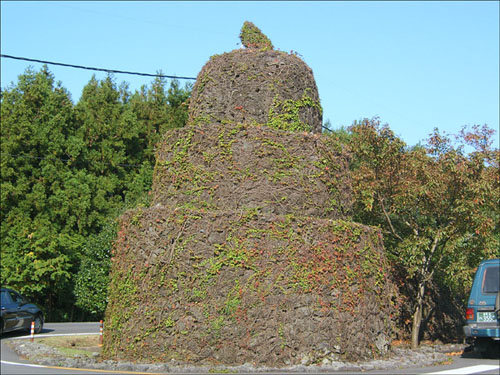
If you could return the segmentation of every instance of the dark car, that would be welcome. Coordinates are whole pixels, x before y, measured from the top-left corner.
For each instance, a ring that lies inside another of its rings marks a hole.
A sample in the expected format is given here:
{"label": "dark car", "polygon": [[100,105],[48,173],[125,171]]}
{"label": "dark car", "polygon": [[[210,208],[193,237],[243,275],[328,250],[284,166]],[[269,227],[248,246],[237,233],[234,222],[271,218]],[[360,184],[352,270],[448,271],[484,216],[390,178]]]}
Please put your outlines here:
{"label": "dark car", "polygon": [[1,288],[0,302],[1,304],[0,333],[2,333],[17,330],[31,330],[31,322],[35,322],[35,333],[39,333],[42,331],[44,322],[44,316],[42,311],[37,305],[30,303],[27,299],[17,292],[11,289],[5,288]]}
{"label": "dark car", "polygon": [[464,333],[468,341],[472,341],[474,347],[474,351],[485,357],[497,357],[500,352],[500,259],[489,259],[481,262],[477,269],[467,305],[466,315],[467,325],[464,326]]}

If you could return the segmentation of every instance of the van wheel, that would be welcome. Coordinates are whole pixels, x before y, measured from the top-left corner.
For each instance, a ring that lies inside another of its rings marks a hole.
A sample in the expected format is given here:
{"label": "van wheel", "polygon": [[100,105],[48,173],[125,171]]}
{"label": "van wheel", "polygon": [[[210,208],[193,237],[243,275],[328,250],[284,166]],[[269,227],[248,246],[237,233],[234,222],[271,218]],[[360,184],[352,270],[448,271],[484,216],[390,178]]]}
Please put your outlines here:
{"label": "van wheel", "polygon": [[489,359],[500,359],[500,341],[491,340],[484,353],[483,352],[483,357]]}
{"label": "van wheel", "polygon": [[486,338],[476,338],[474,342],[474,353],[475,353],[481,358],[486,358],[486,353],[488,349],[489,343],[490,340]]}

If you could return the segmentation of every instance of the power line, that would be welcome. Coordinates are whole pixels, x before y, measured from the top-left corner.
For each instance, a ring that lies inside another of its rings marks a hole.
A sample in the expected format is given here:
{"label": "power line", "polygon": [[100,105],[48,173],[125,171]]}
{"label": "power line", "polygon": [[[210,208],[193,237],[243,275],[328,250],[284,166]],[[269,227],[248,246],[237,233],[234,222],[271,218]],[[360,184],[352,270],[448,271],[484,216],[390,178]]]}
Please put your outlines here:
{"label": "power line", "polygon": [[54,65],[73,68],[104,72],[111,73],[134,75],[152,77],[168,78],[172,79],[187,80],[196,80],[196,77],[188,77],[157,74],[144,73],[127,71],[112,69],[98,68],[79,65],[69,64],[42,60],[23,57],[14,56],[10,55],[0,54],[1,58],[8,58],[16,60],[20,60],[24,61],[40,63]]}
{"label": "power line", "polygon": [[321,127],[326,130],[330,132],[333,132],[333,130],[332,130],[328,127],[326,127],[326,126],[322,124]]}
{"label": "power line", "polygon": [[[153,77],[168,78],[173,79],[196,80],[196,77],[187,77],[166,75],[135,72],[126,71],[110,69],[90,67],[63,63],[53,62],[42,60],[14,56],[10,55],[0,54],[1,58],[8,58],[18,60],[48,64],[74,68],[105,72],[112,73],[135,75]],[[322,124],[322,128],[331,132],[333,131]]]}

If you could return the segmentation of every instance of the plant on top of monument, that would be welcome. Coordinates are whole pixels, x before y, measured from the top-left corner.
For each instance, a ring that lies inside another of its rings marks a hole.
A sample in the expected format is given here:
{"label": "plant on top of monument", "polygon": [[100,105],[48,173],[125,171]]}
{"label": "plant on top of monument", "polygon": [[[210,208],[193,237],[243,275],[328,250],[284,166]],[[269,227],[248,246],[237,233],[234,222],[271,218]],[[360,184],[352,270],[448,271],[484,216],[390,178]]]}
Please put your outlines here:
{"label": "plant on top of monument", "polygon": [[273,46],[270,40],[266,35],[262,33],[260,29],[251,22],[245,21],[242,27],[240,34],[240,39],[244,47],[248,48],[259,49],[263,51],[269,50],[273,50]]}

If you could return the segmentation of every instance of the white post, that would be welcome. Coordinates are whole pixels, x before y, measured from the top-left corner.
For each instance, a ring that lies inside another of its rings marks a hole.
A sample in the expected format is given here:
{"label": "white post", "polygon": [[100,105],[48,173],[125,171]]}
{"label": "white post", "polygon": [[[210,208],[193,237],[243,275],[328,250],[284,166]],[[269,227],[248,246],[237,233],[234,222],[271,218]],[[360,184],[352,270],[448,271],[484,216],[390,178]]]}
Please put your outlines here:
{"label": "white post", "polygon": [[31,342],[35,341],[34,340],[35,327],[35,323],[33,320],[31,323]]}
{"label": "white post", "polygon": [[100,320],[100,333],[99,342],[99,346],[102,346],[103,344],[103,320]]}

